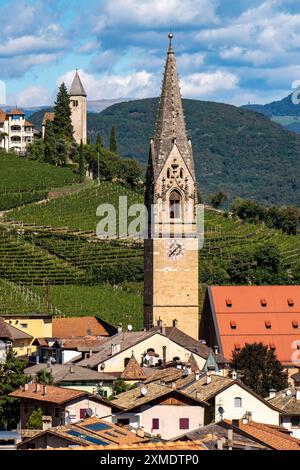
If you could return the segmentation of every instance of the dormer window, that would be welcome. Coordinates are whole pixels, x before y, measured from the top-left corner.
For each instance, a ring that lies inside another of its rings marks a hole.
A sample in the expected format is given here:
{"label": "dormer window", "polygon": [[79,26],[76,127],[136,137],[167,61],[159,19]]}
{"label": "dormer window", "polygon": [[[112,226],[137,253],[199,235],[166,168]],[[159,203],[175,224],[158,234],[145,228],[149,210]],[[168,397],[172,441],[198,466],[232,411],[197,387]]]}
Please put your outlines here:
{"label": "dormer window", "polygon": [[271,323],[268,319],[266,322],[265,320],[265,326],[267,329],[271,329]]}
{"label": "dormer window", "polygon": [[241,349],[241,348],[240,344],[234,344],[234,347],[236,351],[240,351]]}
{"label": "dormer window", "polygon": [[228,307],[232,307],[232,303],[231,299],[226,299],[226,306]]}
{"label": "dormer window", "polygon": [[230,323],[231,329],[236,329],[237,325],[236,327],[236,322],[235,321],[231,321]]}
{"label": "dormer window", "polygon": [[275,343],[270,343],[269,346],[271,350],[275,350],[276,348]]}
{"label": "dormer window", "polygon": [[261,299],[261,306],[266,307],[267,305],[267,300],[265,299]]}
{"label": "dormer window", "polygon": [[293,328],[296,329],[297,329],[299,325],[298,326],[298,321],[297,320],[293,320],[292,323]]}
{"label": "dormer window", "polygon": [[294,306],[294,300],[292,298],[289,298],[287,299],[288,305],[289,306],[291,307]]}

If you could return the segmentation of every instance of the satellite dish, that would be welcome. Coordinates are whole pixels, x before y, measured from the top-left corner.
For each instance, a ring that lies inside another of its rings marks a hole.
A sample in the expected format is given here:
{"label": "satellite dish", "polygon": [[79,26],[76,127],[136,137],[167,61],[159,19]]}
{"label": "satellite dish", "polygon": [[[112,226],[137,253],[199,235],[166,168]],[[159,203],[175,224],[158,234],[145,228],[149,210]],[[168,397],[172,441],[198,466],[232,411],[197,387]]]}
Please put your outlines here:
{"label": "satellite dish", "polygon": [[146,387],[142,387],[141,390],[141,394],[142,396],[146,396],[147,394],[147,388]]}
{"label": "satellite dish", "polygon": [[133,328],[132,325],[129,324],[128,327],[128,331],[132,331]]}
{"label": "satellite dish", "polygon": [[91,417],[93,414],[93,410],[90,408],[89,407],[86,411],[86,417]]}
{"label": "satellite dish", "polygon": [[219,414],[222,415],[223,415],[225,411],[223,407],[220,406],[218,409]]}

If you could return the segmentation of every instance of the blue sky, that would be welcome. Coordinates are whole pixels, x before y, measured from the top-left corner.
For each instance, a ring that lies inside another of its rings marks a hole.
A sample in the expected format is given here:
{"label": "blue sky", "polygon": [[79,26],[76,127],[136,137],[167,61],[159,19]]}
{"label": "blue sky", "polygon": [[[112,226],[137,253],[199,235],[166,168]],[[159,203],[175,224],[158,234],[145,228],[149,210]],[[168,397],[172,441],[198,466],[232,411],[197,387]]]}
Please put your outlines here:
{"label": "blue sky", "polygon": [[90,0],[86,2],[75,0],[15,0],[15,2],[0,0],[0,79],[6,83],[7,103],[22,106],[32,106],[52,103],[57,86],[63,79],[68,85],[77,67],[90,99],[137,98],[157,96],[160,91],[162,73],[168,42],[167,35],[170,29],[174,32],[174,43],[183,96],[198,99],[220,101],[238,105],[250,102],[264,103],[281,98],[290,93],[294,82],[300,79],[300,0]]}

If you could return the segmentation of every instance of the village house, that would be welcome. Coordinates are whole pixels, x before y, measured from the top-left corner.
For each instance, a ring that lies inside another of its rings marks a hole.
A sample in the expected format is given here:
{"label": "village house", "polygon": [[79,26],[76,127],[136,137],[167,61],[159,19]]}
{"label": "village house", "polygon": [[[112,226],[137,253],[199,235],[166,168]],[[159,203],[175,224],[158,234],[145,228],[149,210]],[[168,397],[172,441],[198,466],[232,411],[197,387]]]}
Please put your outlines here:
{"label": "village house", "polygon": [[81,446],[86,447],[92,444],[96,446],[108,446],[112,444],[119,445],[131,445],[142,442],[147,442],[150,440],[144,437],[142,430],[135,432],[98,418],[92,417],[83,420],[75,424],[71,424],[63,426],[49,428],[38,433],[22,441],[17,446],[18,450],[33,449],[39,449],[72,448]]}
{"label": "village house", "polygon": [[287,450],[300,451],[300,440],[296,439],[288,433],[284,427],[264,424],[255,422],[246,418],[247,419],[229,421],[227,420],[205,426],[194,431],[178,436],[175,440],[179,442],[188,441],[202,442],[209,450]]}
{"label": "village house", "polygon": [[99,352],[86,359],[78,362],[79,365],[107,372],[123,372],[133,353],[135,358],[141,366],[149,367],[149,356],[155,354],[155,364],[164,367],[170,362],[178,361],[187,362],[193,352],[194,359],[198,365],[199,370],[205,369],[208,360],[210,356],[214,357],[219,369],[219,373],[225,375],[227,366],[226,362],[222,355],[215,353],[203,343],[187,335],[175,327],[158,327],[147,331],[127,332],[120,332],[109,338],[102,344]]}
{"label": "village house", "polygon": [[300,363],[299,339],[300,319],[300,291],[299,286],[213,286],[207,288],[201,320],[200,331],[200,337],[206,340],[209,346],[217,345],[221,354],[227,359],[231,359],[233,351],[239,351],[247,343],[257,343],[261,342],[273,350],[281,363],[288,368],[290,374],[294,371],[296,366]]}
{"label": "village house", "polygon": [[37,346],[33,345],[35,338],[43,337],[52,337],[52,316],[47,314],[41,314],[19,315],[9,315],[1,314],[6,323],[18,329],[31,336],[30,349],[26,350],[26,355],[29,355],[35,352]]}
{"label": "village house", "polygon": [[272,405],[277,407],[282,412],[280,420],[280,424],[288,430],[296,438],[300,439],[300,383],[295,382],[295,387],[290,387],[284,390],[277,392],[273,390],[270,390],[269,401]]}
{"label": "village house", "polygon": [[183,391],[174,389],[165,385],[154,382],[145,386],[142,384],[126,392],[120,394],[112,401],[113,417],[113,422],[117,424],[128,425],[136,428],[142,427],[146,433],[158,436],[164,439],[171,439],[185,430],[192,430],[204,425],[204,408],[211,406],[198,398],[189,396]]}
{"label": "village house", "polygon": [[69,388],[86,392],[90,394],[99,394],[105,398],[111,396],[113,393],[113,384],[116,379],[114,375],[96,371],[73,364],[40,363],[26,368],[24,373],[34,378],[35,380],[37,372],[44,371],[51,373],[54,381],[54,385],[65,388]]}
{"label": "village house", "polygon": [[54,317],[52,323],[52,334],[47,336],[51,336],[57,339],[73,338],[89,336],[102,337],[106,337],[114,335],[117,331],[117,328],[109,324],[103,320],[97,317],[93,316],[85,316],[81,317]]}
{"label": "village house", "polygon": [[8,350],[12,348],[15,353],[19,356],[29,355],[30,350],[30,346],[33,338],[27,333],[5,322],[4,318],[0,318],[0,362],[4,362],[6,357]]}
{"label": "village house", "polygon": [[111,407],[110,403],[104,399],[97,396],[91,395],[86,392],[82,391],[47,385],[43,385],[36,383],[26,384],[19,389],[9,394],[9,396],[20,399],[20,416],[21,428],[26,428],[27,423],[33,411],[39,408],[42,409],[44,416],[49,417],[50,427],[74,423],[81,419],[85,418],[88,414],[111,421]]}
{"label": "village house", "polygon": [[23,113],[19,108],[15,108],[7,113],[0,109],[0,147],[7,151],[12,150],[18,153],[24,153],[27,145],[33,142],[34,138],[34,125],[27,120],[26,120],[24,111]]}

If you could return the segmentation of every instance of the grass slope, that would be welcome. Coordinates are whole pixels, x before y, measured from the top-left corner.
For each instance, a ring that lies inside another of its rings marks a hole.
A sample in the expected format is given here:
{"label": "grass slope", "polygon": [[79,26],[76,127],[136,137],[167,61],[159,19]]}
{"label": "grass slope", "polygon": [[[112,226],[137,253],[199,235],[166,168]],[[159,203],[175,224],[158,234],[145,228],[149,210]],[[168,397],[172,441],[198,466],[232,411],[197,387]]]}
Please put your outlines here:
{"label": "grass slope", "polygon": [[65,168],[61,168],[46,164],[28,160],[13,154],[0,153],[0,211],[5,210],[28,203],[40,200],[46,197],[49,190],[54,188],[72,184],[78,181],[78,177],[72,170]]}

